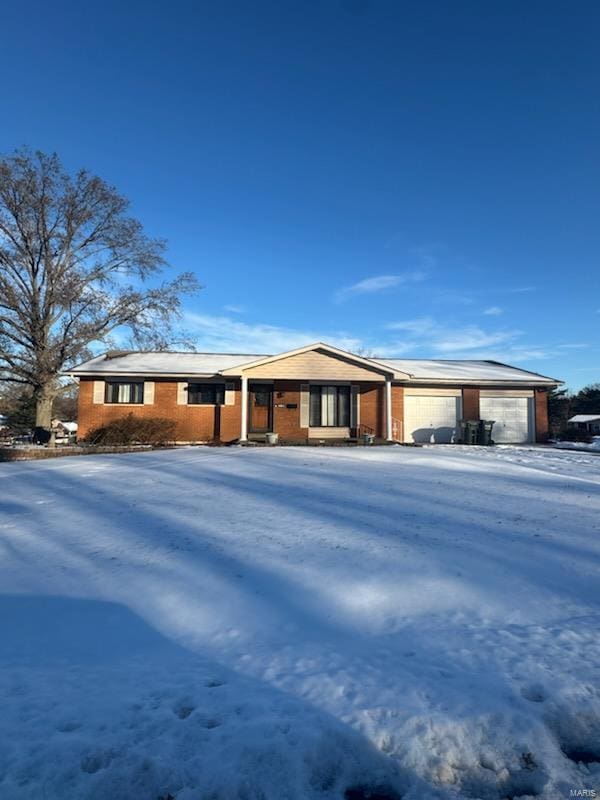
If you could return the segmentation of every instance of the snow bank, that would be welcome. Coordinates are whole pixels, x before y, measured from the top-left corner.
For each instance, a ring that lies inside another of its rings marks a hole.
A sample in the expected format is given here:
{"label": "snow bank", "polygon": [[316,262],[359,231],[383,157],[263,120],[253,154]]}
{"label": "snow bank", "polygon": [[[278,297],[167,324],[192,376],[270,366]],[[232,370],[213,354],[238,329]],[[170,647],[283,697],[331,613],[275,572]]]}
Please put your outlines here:
{"label": "snow bank", "polygon": [[454,797],[492,799],[525,796],[557,798],[600,784],[600,580],[600,459],[592,455],[539,448],[456,448],[285,449],[187,449],[157,453],[0,465],[0,697],[0,797],[23,799],[134,800],[203,800],[360,797],[359,787],[406,799]]}
{"label": "snow bank", "polygon": [[579,442],[571,442],[561,441],[555,442],[553,446],[558,449],[567,449],[596,452],[600,452],[600,437],[594,436],[591,443]]}

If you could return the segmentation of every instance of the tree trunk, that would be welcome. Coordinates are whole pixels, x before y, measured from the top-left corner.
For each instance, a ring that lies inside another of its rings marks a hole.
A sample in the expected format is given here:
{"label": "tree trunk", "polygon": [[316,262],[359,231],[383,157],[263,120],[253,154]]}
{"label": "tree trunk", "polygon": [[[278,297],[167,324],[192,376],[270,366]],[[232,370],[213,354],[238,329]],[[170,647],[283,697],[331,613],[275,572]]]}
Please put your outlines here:
{"label": "tree trunk", "polygon": [[34,442],[41,444],[48,444],[54,447],[54,438],[51,431],[52,409],[55,394],[51,387],[43,386],[38,389],[34,390],[34,396],[36,407],[36,418],[34,436]]}

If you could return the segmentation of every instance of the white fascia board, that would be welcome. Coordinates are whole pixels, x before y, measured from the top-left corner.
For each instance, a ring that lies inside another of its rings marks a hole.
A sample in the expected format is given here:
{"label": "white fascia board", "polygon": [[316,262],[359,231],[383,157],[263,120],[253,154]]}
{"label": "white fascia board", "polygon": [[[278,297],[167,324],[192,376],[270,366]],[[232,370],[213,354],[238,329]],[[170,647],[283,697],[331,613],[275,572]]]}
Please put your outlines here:
{"label": "white fascia board", "polygon": [[99,380],[108,377],[134,377],[150,379],[157,378],[171,378],[175,379],[190,378],[213,378],[222,376],[220,372],[200,373],[187,372],[181,373],[135,372],[106,371],[106,370],[94,372],[72,370],[67,372],[61,373],[61,375],[67,377],[82,378],[87,377]]}
{"label": "white fascia board", "polygon": [[447,379],[433,378],[429,379],[421,377],[412,379],[408,381],[394,379],[394,383],[399,385],[414,386],[444,385],[455,386],[494,386],[512,388],[526,388],[529,386],[552,388],[560,384],[556,382],[547,380],[518,380],[512,381],[505,379],[499,379],[495,380],[487,379],[475,379],[471,378],[465,379],[455,378]]}

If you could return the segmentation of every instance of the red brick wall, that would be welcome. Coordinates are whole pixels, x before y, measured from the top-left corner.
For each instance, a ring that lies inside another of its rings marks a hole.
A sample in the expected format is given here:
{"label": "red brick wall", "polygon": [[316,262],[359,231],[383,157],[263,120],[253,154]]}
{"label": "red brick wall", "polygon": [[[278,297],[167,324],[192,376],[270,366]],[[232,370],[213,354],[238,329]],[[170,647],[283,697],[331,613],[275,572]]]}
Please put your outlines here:
{"label": "red brick wall", "polygon": [[376,437],[381,437],[385,436],[385,384],[364,383],[360,383],[360,423],[374,429]]}
{"label": "red brick wall", "polygon": [[[307,439],[308,429],[300,427],[300,393],[301,381],[286,381],[280,380],[274,382],[273,430],[279,434],[282,441],[302,441]],[[384,388],[381,384],[363,383],[360,387],[360,422],[374,429],[377,436],[385,436],[384,393]],[[290,404],[297,404],[297,409],[279,408],[280,405],[286,406]],[[402,387],[393,387],[398,390],[401,398],[403,391]]]}
{"label": "red brick wall", "polygon": [[[92,404],[94,379],[81,379],[79,390],[79,438],[84,438],[89,430],[132,412],[143,417],[164,417],[175,420],[177,424],[177,441],[188,442],[212,441],[214,437],[215,408],[211,406],[177,405],[177,381],[155,381],[155,402],[151,405]],[[283,441],[301,441],[307,439],[307,429],[300,428],[300,381],[274,381],[273,427]],[[360,423],[372,428],[378,437],[385,437],[385,384],[361,383],[360,388]],[[239,439],[241,422],[241,392],[238,380],[235,384],[235,405],[221,407],[220,440],[225,443]],[[548,436],[548,397],[546,389],[535,389],[536,442],[545,442]],[[464,387],[463,392],[463,413],[465,419],[479,419],[479,388]],[[392,385],[392,416],[403,422],[404,416],[404,387]],[[297,408],[286,408],[287,404],[295,404]]]}
{"label": "red brick wall", "polygon": [[[301,383],[297,381],[289,381],[279,380],[274,382],[274,389],[273,430],[278,433],[282,441],[299,441],[306,440],[308,436],[308,428],[300,428],[300,391]],[[296,405],[296,408],[286,408],[287,404]],[[283,409],[277,406],[284,406]]]}
{"label": "red brick wall", "polygon": [[535,389],[535,414],[536,436],[536,442],[542,443],[547,441],[549,428],[548,417],[548,393],[546,389]]}
{"label": "red brick wall", "polygon": [[462,392],[462,418],[468,420],[480,420],[480,392],[479,388],[467,387],[463,387]]}
{"label": "red brick wall", "polygon": [[[78,416],[78,436],[81,440],[92,429],[133,412],[136,416],[147,417],[164,417],[175,421],[177,425],[176,432],[177,440],[183,442],[199,442],[214,440],[215,406],[177,405],[177,381],[155,381],[155,395],[153,404],[141,405],[93,404],[94,379],[81,379],[79,387]],[[239,439],[241,418],[240,399],[241,394],[239,382],[235,384],[235,405],[221,406],[220,440],[224,442]]]}

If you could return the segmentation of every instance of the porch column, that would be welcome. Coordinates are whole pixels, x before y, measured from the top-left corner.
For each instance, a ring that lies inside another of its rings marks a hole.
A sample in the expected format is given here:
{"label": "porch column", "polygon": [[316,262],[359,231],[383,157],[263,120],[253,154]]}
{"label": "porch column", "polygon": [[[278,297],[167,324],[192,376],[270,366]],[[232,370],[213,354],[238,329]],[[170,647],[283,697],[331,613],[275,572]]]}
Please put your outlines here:
{"label": "porch column", "polygon": [[249,378],[242,376],[241,381],[241,425],[240,442],[246,442],[247,440],[248,394],[248,379]]}
{"label": "porch column", "polygon": [[385,385],[385,399],[386,421],[386,435],[387,441],[393,441],[392,420],[392,385],[391,378],[386,378]]}

